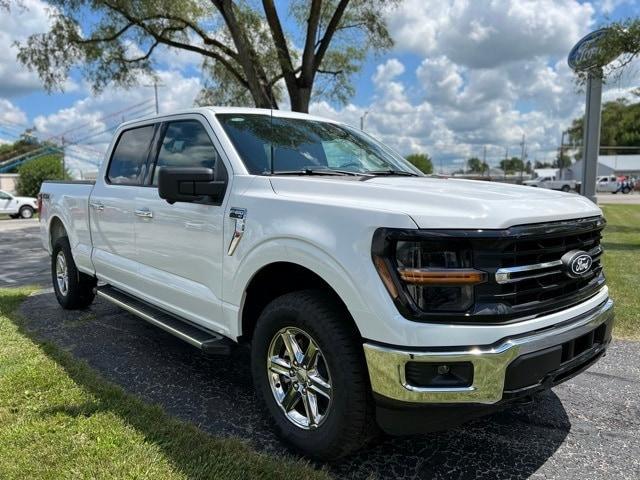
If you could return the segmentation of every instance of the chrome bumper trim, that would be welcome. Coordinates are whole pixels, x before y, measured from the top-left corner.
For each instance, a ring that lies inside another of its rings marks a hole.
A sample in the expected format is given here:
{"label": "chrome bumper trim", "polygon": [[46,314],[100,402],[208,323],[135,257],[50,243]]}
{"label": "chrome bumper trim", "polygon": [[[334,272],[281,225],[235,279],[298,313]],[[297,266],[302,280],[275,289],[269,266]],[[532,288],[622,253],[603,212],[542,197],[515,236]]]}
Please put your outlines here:
{"label": "chrome bumper trim", "polygon": [[[604,303],[592,310],[576,318],[537,332],[511,338],[502,341],[496,345],[448,351],[422,351],[400,350],[369,343],[363,344],[372,388],[375,393],[394,400],[416,403],[473,403],[492,404],[502,400],[507,366],[518,356],[564,343],[589,332],[613,317],[613,300],[607,299]],[[460,388],[427,388],[408,385],[405,376],[405,365],[408,361],[419,362],[472,362],[474,369],[473,385]]]}

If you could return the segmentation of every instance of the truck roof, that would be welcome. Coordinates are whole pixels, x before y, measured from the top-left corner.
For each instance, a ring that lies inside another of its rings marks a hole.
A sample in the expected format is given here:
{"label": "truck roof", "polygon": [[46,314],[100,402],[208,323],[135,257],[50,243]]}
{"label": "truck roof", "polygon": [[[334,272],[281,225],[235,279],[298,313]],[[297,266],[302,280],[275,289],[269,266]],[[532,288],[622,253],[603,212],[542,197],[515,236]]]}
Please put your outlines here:
{"label": "truck roof", "polygon": [[269,109],[242,107],[212,106],[205,106],[203,107],[195,107],[176,110],[160,114],[154,114],[138,118],[122,123],[122,126],[138,123],[145,120],[150,120],[161,119],[175,115],[199,113],[228,114],[252,114],[273,115],[274,117],[289,118],[295,118],[319,121],[333,123],[341,123],[335,120],[318,116],[303,113],[287,111],[275,109]]}

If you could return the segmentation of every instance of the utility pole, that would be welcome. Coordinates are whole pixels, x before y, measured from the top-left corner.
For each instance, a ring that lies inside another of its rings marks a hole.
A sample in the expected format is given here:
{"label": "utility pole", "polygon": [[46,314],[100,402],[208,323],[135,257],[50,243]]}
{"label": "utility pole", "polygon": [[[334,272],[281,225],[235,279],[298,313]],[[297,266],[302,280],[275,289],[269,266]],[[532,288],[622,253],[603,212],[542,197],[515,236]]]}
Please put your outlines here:
{"label": "utility pole", "polygon": [[522,181],[524,165],[525,160],[525,156],[526,138],[524,132],[522,136],[521,147],[521,162],[520,177],[520,181]]}
{"label": "utility pole", "polygon": [[559,179],[561,180],[563,179],[564,149],[564,140],[565,134],[569,131],[562,131],[561,138],[559,154],[559,159],[558,163],[559,169]]}
{"label": "utility pole", "polygon": [[154,89],[155,109],[156,114],[160,113],[159,112],[159,106],[158,87],[160,86],[164,86],[164,84],[158,84],[157,80],[154,79],[154,81],[152,85],[143,85],[146,87],[153,87]]}
{"label": "utility pole", "polygon": [[365,119],[369,112],[367,109],[360,118],[360,127],[361,131],[364,131],[365,129]]}
{"label": "utility pole", "polygon": [[481,167],[482,168],[483,176],[485,175],[486,170],[489,170],[488,165],[486,162],[487,148],[485,144],[483,147],[483,163]]}
{"label": "utility pole", "polygon": [[62,179],[66,181],[66,173],[65,150],[65,139],[63,135],[61,138],[62,162]]}

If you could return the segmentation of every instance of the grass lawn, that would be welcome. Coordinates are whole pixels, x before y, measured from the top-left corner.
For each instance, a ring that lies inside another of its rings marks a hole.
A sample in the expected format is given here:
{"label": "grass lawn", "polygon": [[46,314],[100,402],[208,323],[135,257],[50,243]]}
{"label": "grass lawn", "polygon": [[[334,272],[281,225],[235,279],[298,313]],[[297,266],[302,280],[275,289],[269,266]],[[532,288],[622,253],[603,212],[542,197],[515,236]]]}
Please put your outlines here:
{"label": "grass lawn", "polygon": [[616,324],[614,328],[614,335],[619,338],[627,338],[640,340],[640,205],[604,205],[602,208],[608,223],[605,229],[603,243],[605,272],[611,295],[615,301]]}
{"label": "grass lawn", "polygon": [[51,345],[33,342],[22,330],[20,318],[13,312],[31,290],[25,289],[0,289],[0,479],[17,479],[149,478],[158,479],[213,478],[219,479],[254,478],[302,478],[306,479],[327,478],[326,473],[314,470],[304,462],[290,458],[282,459],[259,454],[246,444],[236,439],[211,437],[192,426],[173,419],[156,406],[150,406],[102,379],[84,364]]}

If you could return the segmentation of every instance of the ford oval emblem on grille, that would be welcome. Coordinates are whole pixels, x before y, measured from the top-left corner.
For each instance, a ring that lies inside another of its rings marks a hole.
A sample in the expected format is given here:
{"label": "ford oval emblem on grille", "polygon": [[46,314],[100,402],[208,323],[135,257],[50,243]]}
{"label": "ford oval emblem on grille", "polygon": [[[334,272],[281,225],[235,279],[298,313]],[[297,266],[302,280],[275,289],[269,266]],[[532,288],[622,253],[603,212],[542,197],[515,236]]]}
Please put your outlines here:
{"label": "ford oval emblem on grille", "polygon": [[590,271],[593,261],[592,257],[587,252],[579,250],[573,250],[568,252],[562,256],[561,260],[565,269],[566,274],[570,277],[575,278],[581,277]]}

